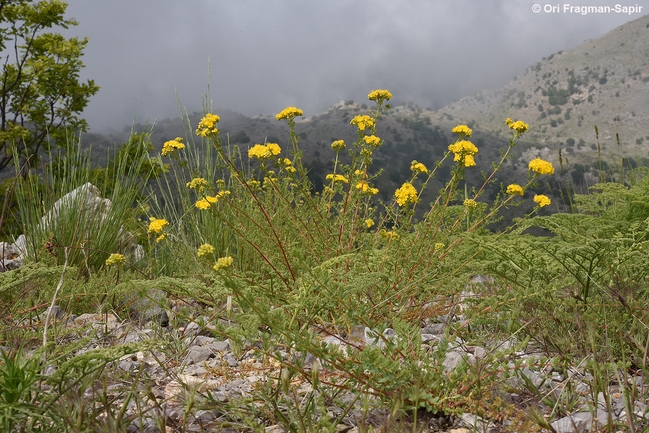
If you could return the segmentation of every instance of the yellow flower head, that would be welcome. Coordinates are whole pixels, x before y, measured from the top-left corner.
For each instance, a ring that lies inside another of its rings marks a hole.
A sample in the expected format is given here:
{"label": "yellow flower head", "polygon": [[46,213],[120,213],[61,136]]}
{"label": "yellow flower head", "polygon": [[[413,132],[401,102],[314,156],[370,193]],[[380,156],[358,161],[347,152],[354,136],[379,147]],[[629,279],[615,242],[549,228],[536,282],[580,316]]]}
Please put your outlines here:
{"label": "yellow flower head", "polygon": [[399,188],[395,192],[395,196],[397,203],[400,207],[405,205],[410,202],[411,203],[416,203],[418,200],[417,196],[418,196],[416,188],[410,183],[406,182]]}
{"label": "yellow flower head", "polygon": [[254,190],[258,190],[260,187],[260,182],[257,180],[253,179],[248,181],[247,182],[247,183],[253,191]]}
{"label": "yellow flower head", "polygon": [[415,160],[413,161],[412,161],[410,169],[415,173],[428,173],[428,169],[427,168],[424,164]]}
{"label": "yellow flower head", "polygon": [[455,161],[459,161],[459,155],[473,155],[478,153],[478,148],[474,144],[467,140],[461,140],[449,145],[448,149],[456,155]]}
{"label": "yellow flower head", "polygon": [[261,159],[270,158],[272,155],[267,146],[260,144],[256,144],[251,148],[249,149],[248,154],[250,159],[254,158]]}
{"label": "yellow flower head", "polygon": [[210,244],[207,243],[200,246],[199,247],[197,251],[197,255],[198,257],[202,257],[206,255],[212,254],[215,252],[215,248]]}
{"label": "yellow flower head", "polygon": [[351,120],[350,124],[355,125],[357,126],[360,131],[363,131],[368,128],[373,128],[375,125],[375,119],[367,115],[357,115]]}
{"label": "yellow flower head", "polygon": [[529,129],[529,125],[519,120],[514,122],[509,118],[507,118],[505,122],[508,126],[511,129],[515,131],[520,134],[523,133]]}
{"label": "yellow flower head", "polygon": [[339,174],[327,174],[326,176],[326,180],[334,182],[341,182],[348,183],[348,179],[344,176]]}
{"label": "yellow flower head", "polygon": [[335,151],[339,151],[345,149],[346,145],[344,141],[345,140],[335,140],[331,145],[332,149]]}
{"label": "yellow flower head", "polygon": [[369,187],[368,183],[364,181],[361,181],[356,184],[355,188],[359,190],[364,193],[368,193],[369,194],[374,195],[378,193],[378,189],[377,188]]}
{"label": "yellow flower head", "polygon": [[466,167],[476,166],[475,161],[473,156],[478,152],[478,148],[471,142],[467,140],[460,140],[448,146],[449,151],[454,153],[454,162],[460,162]]}
{"label": "yellow flower head", "polygon": [[225,269],[231,267],[233,262],[233,258],[230,256],[225,257],[219,258],[213,267],[213,269],[217,271],[223,269]]}
{"label": "yellow flower head", "polygon": [[472,137],[472,131],[467,125],[461,124],[462,125],[458,125],[452,129],[452,133],[456,133],[461,137],[465,137],[469,138]]}
{"label": "yellow flower head", "polygon": [[540,158],[536,158],[529,162],[529,169],[539,174],[545,174],[550,175],[554,174],[554,169],[551,163]]}
{"label": "yellow flower head", "polygon": [[176,139],[168,141],[163,144],[162,152],[162,156],[165,156],[178,150],[184,149],[185,145],[182,143],[183,139],[179,137],[176,138]]}
{"label": "yellow flower head", "polygon": [[374,226],[374,224],[375,224],[373,220],[368,218],[369,219],[365,219],[364,223],[365,223],[366,228],[370,228]]}
{"label": "yellow flower head", "polygon": [[465,199],[463,203],[465,207],[471,210],[473,210],[477,209],[478,205],[478,204],[475,200],[471,199]]}
{"label": "yellow flower head", "polygon": [[551,204],[551,200],[545,195],[535,195],[533,199],[535,203],[537,203],[539,207],[543,207]]}
{"label": "yellow flower head", "polygon": [[276,119],[279,120],[286,119],[291,120],[296,117],[301,116],[303,116],[303,112],[302,110],[295,107],[289,106],[276,115]]}
{"label": "yellow flower head", "polygon": [[521,186],[517,184],[509,184],[506,190],[506,193],[512,195],[518,195],[523,196],[524,192]]}
{"label": "yellow flower head", "polygon": [[465,167],[469,167],[476,166],[476,164],[473,155],[467,154],[464,158],[464,165]]}
{"label": "yellow flower head", "polygon": [[205,210],[209,208],[212,204],[217,202],[218,198],[217,196],[207,196],[203,198],[202,198],[195,203],[195,207],[201,210]]}
{"label": "yellow flower head", "polygon": [[196,130],[196,133],[198,136],[205,137],[218,134],[219,130],[216,126],[220,119],[219,115],[213,114],[206,114],[200,121]]}
{"label": "yellow flower head", "polygon": [[186,184],[186,188],[187,187],[191,189],[196,189],[200,194],[206,187],[210,186],[209,185],[206,179],[202,178],[194,178],[194,179]]}
{"label": "yellow flower head", "polygon": [[112,253],[105,262],[106,266],[110,266],[118,264],[121,264],[124,260],[124,255],[122,254]]}
{"label": "yellow flower head", "polygon": [[381,142],[380,138],[374,135],[369,135],[371,136],[367,136],[363,137],[363,139],[367,145],[376,147],[380,146]]}
{"label": "yellow flower head", "polygon": [[445,244],[440,242],[434,244],[434,250],[435,252],[439,251],[445,247]]}
{"label": "yellow flower head", "polygon": [[288,158],[281,158],[278,160],[278,164],[282,165],[286,171],[292,173],[296,172],[296,168],[292,166],[292,161]]}
{"label": "yellow flower head", "polygon": [[378,90],[374,90],[368,94],[368,99],[374,101],[378,101],[389,100],[392,98],[392,94],[388,90],[382,89],[376,89]]}
{"label": "yellow flower head", "polygon": [[276,156],[280,154],[281,152],[281,147],[276,143],[268,143],[267,142],[266,147],[271,154],[272,156]]}
{"label": "yellow flower head", "polygon": [[165,239],[167,235],[164,233],[162,234],[155,239],[156,243],[160,242]]}
{"label": "yellow flower head", "polygon": [[148,233],[162,233],[164,227],[168,225],[168,222],[164,219],[157,219],[153,217],[150,217],[150,223],[148,229]]}
{"label": "yellow flower head", "polygon": [[389,240],[398,240],[399,238],[399,236],[397,232],[393,230],[389,231],[387,231],[384,229],[382,229],[380,233],[381,236],[386,238]]}

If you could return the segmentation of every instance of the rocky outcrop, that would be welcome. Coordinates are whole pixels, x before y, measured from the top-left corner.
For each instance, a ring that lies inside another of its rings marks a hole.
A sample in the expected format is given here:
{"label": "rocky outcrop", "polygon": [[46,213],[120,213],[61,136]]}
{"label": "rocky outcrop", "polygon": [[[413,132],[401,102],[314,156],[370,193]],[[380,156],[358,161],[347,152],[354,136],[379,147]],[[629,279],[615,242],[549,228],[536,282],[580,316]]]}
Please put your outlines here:
{"label": "rocky outcrop", "polygon": [[[65,195],[55,202],[50,211],[41,218],[40,226],[36,229],[41,231],[51,227],[56,227],[60,219],[71,211],[76,212],[82,212],[85,218],[97,224],[88,224],[89,228],[98,226],[108,218],[112,203],[109,199],[102,198],[99,189],[90,183],[86,183]],[[12,244],[5,242],[0,242],[0,272],[15,269],[22,266],[24,260],[29,254],[26,234],[21,234]],[[120,237],[119,241],[123,252],[131,261],[136,262],[144,258],[144,248],[137,243],[135,237],[121,226],[119,233]],[[84,235],[86,239],[90,239],[93,235],[89,229]]]}
{"label": "rocky outcrop", "polygon": [[22,266],[23,262],[20,254],[20,250],[14,244],[10,244],[6,242],[0,242],[0,272],[16,269],[21,266]]}

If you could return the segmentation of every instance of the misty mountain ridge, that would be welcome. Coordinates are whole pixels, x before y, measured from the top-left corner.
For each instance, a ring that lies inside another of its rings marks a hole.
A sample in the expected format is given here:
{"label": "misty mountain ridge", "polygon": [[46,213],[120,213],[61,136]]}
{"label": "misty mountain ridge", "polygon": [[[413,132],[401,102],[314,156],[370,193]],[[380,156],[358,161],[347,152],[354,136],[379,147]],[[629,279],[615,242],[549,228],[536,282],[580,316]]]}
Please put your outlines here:
{"label": "misty mountain ridge", "polygon": [[[454,138],[450,131],[456,124],[465,123],[474,129],[473,140],[480,150],[477,171],[469,177],[476,185],[480,170],[490,171],[491,163],[498,159],[500,150],[506,148],[511,132],[503,121],[508,117],[529,123],[530,129],[518,141],[511,161],[506,164],[499,177],[512,181],[525,181],[528,161],[539,156],[554,162],[557,169],[560,149],[564,164],[580,164],[578,175],[572,177],[578,184],[587,164],[593,166],[598,156],[594,126],[599,127],[599,140],[602,159],[609,160],[622,156],[638,160],[646,155],[649,143],[649,15],[616,28],[601,38],[587,41],[575,48],[559,52],[537,62],[501,89],[482,91],[434,111],[408,103],[392,107],[377,123],[377,135],[386,141],[373,155],[375,171],[382,170],[377,186],[387,200],[393,190],[410,177],[410,162],[417,160],[431,167],[441,159]],[[333,140],[343,139],[349,144],[357,139],[357,131],[349,122],[355,115],[368,113],[371,102],[338,101],[324,112],[296,119],[296,132],[300,137],[300,145],[317,189],[322,187],[321,181],[332,168],[333,151],[330,146]],[[276,142],[284,147],[288,141],[288,129],[285,122],[276,121],[274,113],[250,117],[225,109],[217,109],[223,138],[245,150],[256,143]],[[159,120],[153,129],[151,139],[156,149],[160,149],[165,141],[187,134],[180,118]],[[95,155],[102,153],[100,149],[124,142],[132,129],[129,125],[122,134],[107,136],[87,134],[83,143],[91,144]],[[438,170],[437,182],[441,185],[446,179],[452,164],[448,162]],[[195,112],[188,117],[194,128],[202,115]],[[144,125],[136,124],[134,130],[144,130]],[[621,141],[618,147],[616,133]]]}
{"label": "misty mountain ridge", "polygon": [[[449,127],[459,122],[465,122],[479,130],[489,131],[495,135],[505,138],[507,131],[501,127],[505,118],[520,119],[530,124],[530,128],[521,141],[528,146],[528,151],[519,156],[526,159],[536,155],[557,161],[559,149],[575,162],[590,162],[597,157],[595,126],[598,127],[602,154],[630,157],[646,156],[649,146],[649,14],[619,27],[600,38],[587,41],[572,49],[561,51],[537,62],[501,89],[479,92],[428,114],[433,124]],[[616,134],[619,134],[620,144],[618,148]]]}

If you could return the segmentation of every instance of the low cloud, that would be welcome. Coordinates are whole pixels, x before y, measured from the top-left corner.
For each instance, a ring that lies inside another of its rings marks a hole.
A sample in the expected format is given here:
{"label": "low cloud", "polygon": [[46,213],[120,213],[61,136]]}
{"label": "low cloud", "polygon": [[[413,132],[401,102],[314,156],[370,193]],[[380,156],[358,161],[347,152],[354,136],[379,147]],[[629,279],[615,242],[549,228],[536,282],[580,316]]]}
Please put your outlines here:
{"label": "low cloud", "polygon": [[[423,107],[437,108],[482,89],[502,86],[529,66],[554,52],[574,47],[586,40],[599,37],[616,27],[642,15],[539,13],[532,12],[533,1],[504,0],[432,2],[428,1],[346,0],[311,1],[195,0],[185,2],[166,0],[114,0],[103,2],[69,0],[68,15],[79,20],[79,25],[65,32],[67,36],[88,36],[89,42],[83,59],[86,65],[81,77],[94,79],[101,88],[84,113],[93,131],[120,130],[136,118],[140,122],[179,116],[177,98],[190,111],[201,111],[203,96],[208,93],[214,107],[231,109],[249,115],[277,112],[289,104],[301,107],[307,116],[320,112],[340,99],[364,100],[373,88],[388,88],[398,101],[412,101]],[[595,5],[605,2],[590,1]]]}

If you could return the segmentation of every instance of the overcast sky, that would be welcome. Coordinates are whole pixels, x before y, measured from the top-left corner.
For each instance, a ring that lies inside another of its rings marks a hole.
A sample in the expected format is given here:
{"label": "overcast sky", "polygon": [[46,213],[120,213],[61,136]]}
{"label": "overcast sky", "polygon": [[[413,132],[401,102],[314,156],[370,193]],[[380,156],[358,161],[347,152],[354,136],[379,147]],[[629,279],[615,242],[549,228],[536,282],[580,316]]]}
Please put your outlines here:
{"label": "overcast sky", "polygon": [[[208,89],[208,70],[211,75],[210,97],[215,108],[223,107],[249,115],[277,112],[291,104],[302,108],[307,116],[315,115],[343,98],[364,101],[369,90],[387,88],[395,95],[395,102],[412,101],[425,108],[437,108],[484,88],[498,88],[543,57],[601,36],[620,25],[649,13],[649,0],[635,0],[622,6],[642,6],[640,13],[576,14],[563,11],[565,3],[545,3],[532,0],[98,0],[68,0],[68,17],[75,17],[80,24],[64,34],[89,37],[84,59],[83,79],[92,78],[101,88],[83,113],[93,132],[120,130],[135,117],[141,122],[178,116],[177,93],[183,106],[190,111],[201,111],[201,101]],[[576,0],[571,6],[614,5],[616,1]],[[537,14],[532,10],[535,4],[542,8]],[[546,12],[557,5],[560,12]]]}

